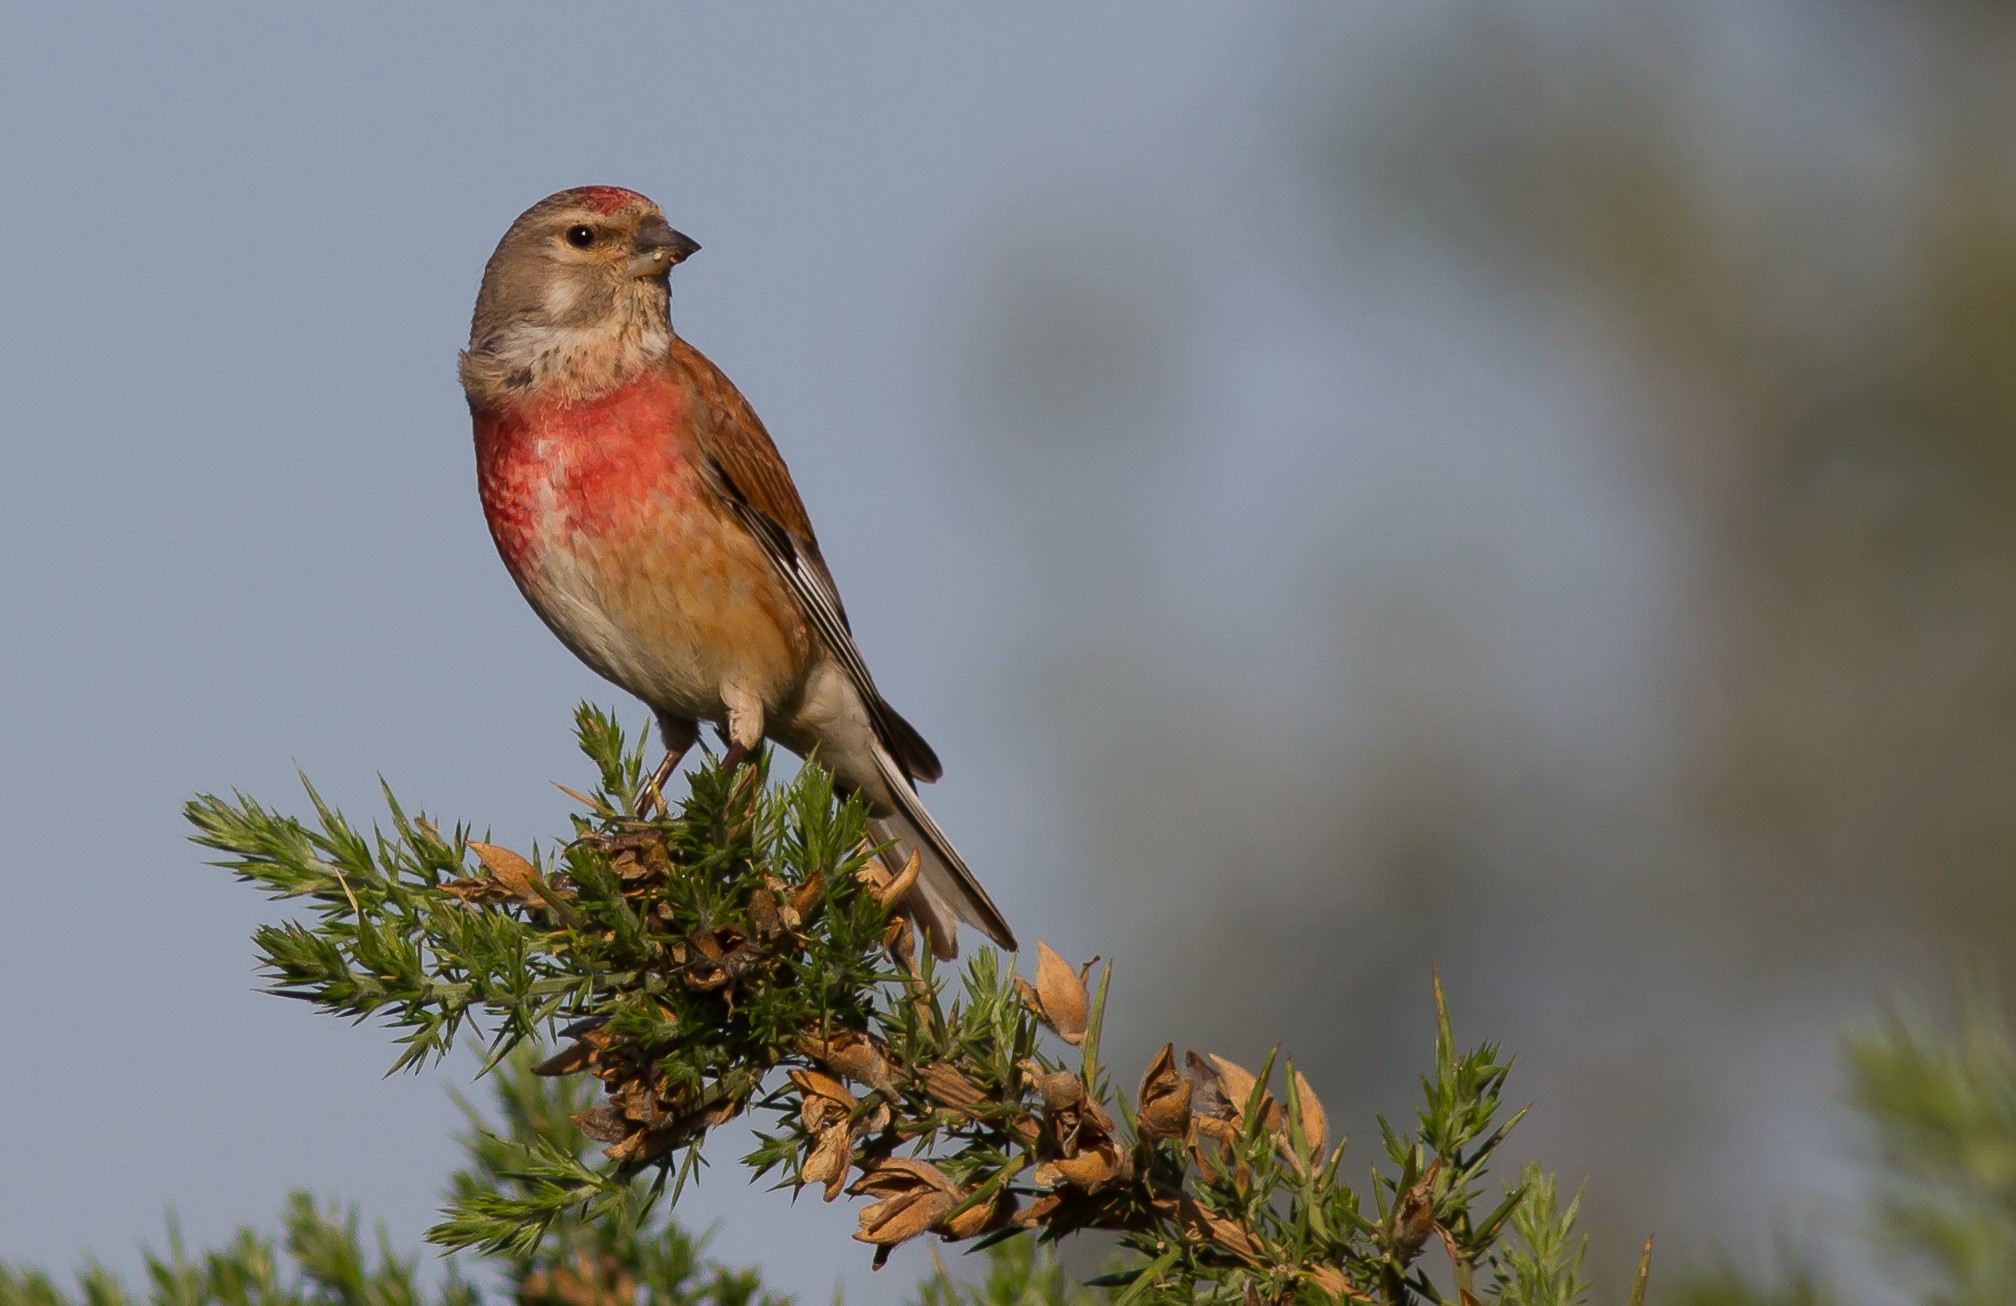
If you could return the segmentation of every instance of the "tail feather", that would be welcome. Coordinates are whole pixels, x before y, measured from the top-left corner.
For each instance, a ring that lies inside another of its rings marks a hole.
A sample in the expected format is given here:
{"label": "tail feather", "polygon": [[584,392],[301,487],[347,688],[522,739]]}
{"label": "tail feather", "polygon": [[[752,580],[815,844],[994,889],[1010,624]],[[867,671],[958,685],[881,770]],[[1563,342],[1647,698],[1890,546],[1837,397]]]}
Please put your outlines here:
{"label": "tail feather", "polygon": [[874,823],[878,837],[898,843],[905,852],[916,851],[920,860],[918,922],[931,935],[933,952],[944,960],[956,955],[956,918],[967,921],[1008,952],[1019,950],[1012,929],[946,835],[924,807],[907,775],[886,749],[878,746],[874,753],[885,787],[893,801],[893,810]]}
{"label": "tail feather", "polygon": [[916,781],[934,782],[942,778],[942,766],[934,751],[917,730],[883,700],[879,705],[878,723],[881,737],[905,772]]}

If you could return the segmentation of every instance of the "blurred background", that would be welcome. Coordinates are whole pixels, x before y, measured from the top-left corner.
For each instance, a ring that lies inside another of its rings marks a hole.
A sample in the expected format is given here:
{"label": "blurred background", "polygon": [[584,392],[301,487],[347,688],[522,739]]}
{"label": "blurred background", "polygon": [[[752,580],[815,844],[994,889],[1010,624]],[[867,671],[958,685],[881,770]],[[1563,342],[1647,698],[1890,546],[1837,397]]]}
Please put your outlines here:
{"label": "blurred background", "polygon": [[[454,362],[484,258],[513,215],[552,189],[598,181],[645,190],[706,250],[674,276],[674,323],[739,381],[789,457],[880,681],[948,761],[931,802],[1025,937],[1117,964],[1110,1049],[1126,1077],[1167,1037],[1253,1063],[1284,1040],[1360,1147],[1377,1146],[1372,1112],[1408,1113],[1431,1050],[1430,966],[1440,966],[1461,1035],[1517,1053],[1513,1093],[1538,1105],[1515,1142],[1587,1188],[1594,1275],[1614,1292],[1655,1230],[1663,1269],[1767,1262],[1784,1236],[1845,1242],[1831,1209],[1863,1147],[1839,1106],[1838,1034],[1896,997],[1937,998],[1967,956],[2008,965],[2016,883],[2016,9],[1974,0],[1220,6],[1146,1],[1084,8],[610,6],[8,7],[0,18],[0,424],[0,825],[7,837],[0,995],[0,1259],[132,1270],[172,1204],[192,1244],[269,1217],[294,1185],[355,1201],[409,1247],[433,1217],[466,1064],[387,1081],[391,1040],[255,993],[247,934],[279,910],[202,865],[176,810],[197,789],[299,804],[294,766],[364,819],[381,773],[407,801],[521,847],[563,829],[575,701],[623,701],[572,660],[521,603],[483,531]],[[749,1188],[729,1137],[683,1215],[808,1299],[883,1300],[847,1211]]]}

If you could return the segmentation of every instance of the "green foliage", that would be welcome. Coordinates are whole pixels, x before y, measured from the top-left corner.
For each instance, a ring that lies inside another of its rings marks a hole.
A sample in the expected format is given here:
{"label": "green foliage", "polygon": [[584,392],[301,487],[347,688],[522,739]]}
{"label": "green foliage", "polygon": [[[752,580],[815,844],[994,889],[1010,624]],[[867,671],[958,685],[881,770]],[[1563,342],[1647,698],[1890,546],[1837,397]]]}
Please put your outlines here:
{"label": "green foliage", "polygon": [[1683,1285],[1677,1291],[1661,1299],[1670,1306],[1835,1306],[1839,1299],[1823,1288],[1815,1272],[1809,1267],[1798,1267],[1776,1282],[1762,1283],[1751,1280],[1732,1267],[1725,1266],[1711,1275]]}
{"label": "green foliage", "polygon": [[[239,1306],[256,1301],[264,1306],[308,1306],[312,1303],[342,1303],[347,1306],[417,1306],[422,1300],[445,1306],[475,1306],[476,1293],[453,1274],[439,1290],[424,1293],[415,1282],[416,1258],[398,1258],[380,1236],[375,1254],[367,1251],[358,1231],[356,1215],[321,1211],[308,1193],[295,1192],[282,1216],[283,1232],[277,1239],[242,1227],[222,1249],[192,1258],[171,1221],[168,1253],[146,1255],[147,1300],[153,1306]],[[127,1287],[98,1266],[88,1267],[79,1277],[77,1293],[67,1292],[46,1274],[0,1265],[0,1306],[126,1306],[136,1300]]]}
{"label": "green foliage", "polygon": [[[763,1292],[755,1270],[733,1270],[703,1259],[701,1246],[661,1209],[654,1212],[639,1196],[619,1208],[619,1218],[606,1218],[591,1208],[577,1207],[546,1221],[535,1244],[497,1249],[489,1258],[502,1267],[518,1301],[559,1306],[627,1306],[641,1290],[644,1301],[664,1306],[749,1306],[781,1300]],[[493,1077],[497,1124],[489,1123],[467,1100],[459,1100],[470,1127],[459,1139],[468,1161],[449,1181],[450,1202],[463,1205],[487,1196],[508,1200],[538,1181],[528,1176],[526,1157],[559,1152],[577,1166],[595,1145],[572,1121],[590,1105],[591,1087],[579,1080],[538,1076],[530,1048],[520,1048]]]}
{"label": "green foliage", "polygon": [[[554,1221],[534,1249],[484,1257],[487,1275],[452,1257],[437,1284],[418,1274],[419,1257],[397,1255],[382,1229],[367,1242],[355,1212],[324,1211],[305,1191],[290,1195],[277,1238],[243,1227],[220,1249],[192,1257],[171,1221],[168,1253],[146,1255],[146,1291],[139,1296],[97,1265],[85,1269],[72,1293],[44,1273],[0,1265],[0,1306],[242,1306],[481,1306],[475,1279],[500,1278],[510,1299],[524,1306],[633,1306],[640,1291],[651,1306],[782,1306],[782,1300],[760,1292],[758,1274],[706,1262],[696,1241],[667,1219],[622,1225],[577,1217]],[[465,1102],[471,1128],[461,1139],[467,1162],[451,1179],[451,1192],[511,1192],[518,1182],[511,1167],[523,1150],[544,1145],[579,1154],[591,1145],[568,1120],[583,1105],[578,1087],[534,1076],[529,1056],[517,1055],[492,1076],[495,1120],[487,1121]]]}
{"label": "green foliage", "polygon": [[[661,820],[636,818],[645,757],[608,715],[583,707],[576,726],[599,778],[564,844],[526,857],[440,828],[386,796],[389,822],[364,835],[310,791],[314,822],[279,815],[242,796],[190,803],[198,838],[243,879],[308,908],[305,918],[260,929],[255,941],[274,992],[354,1020],[376,1017],[401,1032],[396,1068],[418,1066],[472,1037],[506,1073],[500,1101],[509,1128],[476,1136],[432,1241],[506,1263],[522,1297],[569,1303],[644,1291],[663,1302],[695,1273],[695,1254],[653,1202],[676,1203],[710,1128],[749,1110],[769,1117],[747,1167],[823,1193],[867,1198],[857,1236],[882,1261],[894,1246],[928,1235],[994,1250],[978,1302],[1086,1300],[1028,1245],[1095,1228],[1117,1234],[1126,1258],[1097,1284],[1119,1303],[1366,1301],[1561,1306],[1581,1300],[1580,1243],[1547,1178],[1535,1170],[1505,1193],[1487,1184],[1489,1163],[1518,1118],[1500,1109],[1509,1066],[1492,1046],[1461,1050],[1437,984],[1435,1063],[1411,1129],[1380,1122],[1385,1160],[1362,1191],[1342,1181],[1344,1155],[1311,1084],[1277,1053],[1257,1071],[1165,1046],[1127,1097],[1098,1057],[1106,987],[1041,945],[1033,978],[983,949],[955,977],[938,973],[899,909],[916,873],[876,856],[859,800],[840,801],[818,767],[771,788],[764,753],[734,772],[707,764],[690,775],[690,795]],[[536,1070],[570,1086],[541,1088],[513,1051],[552,1032],[562,1046]],[[744,1301],[754,1280],[711,1279],[709,1301]],[[923,1290],[947,1306],[963,1291],[940,1279]]]}
{"label": "green foliage", "polygon": [[[1964,996],[1956,1030],[1938,1032],[1924,1018],[1897,1014],[1847,1045],[1851,1100],[1874,1141],[1869,1243],[1890,1268],[1908,1299],[1934,1306],[2003,1306],[2016,1301],[2016,1040],[1983,986]],[[1835,1289],[1802,1265],[1773,1282],[1758,1282],[1729,1269],[1684,1287],[1664,1300],[1682,1306],[1823,1306],[1872,1298]]]}
{"label": "green foliage", "polygon": [[1872,1128],[1882,1165],[1875,1221],[1877,1243],[1938,1306],[1972,1306],[2016,1302],[2016,1048],[2007,1025],[1983,990],[1965,1001],[1957,1032],[1948,1039],[1929,1034],[1921,1021],[1894,1015],[1879,1032],[1853,1040],[1849,1048],[1853,1100]]}
{"label": "green foliage", "polygon": [[953,1279],[934,1255],[935,1274],[921,1285],[916,1296],[911,1299],[913,1306],[1095,1306],[1109,1300],[1109,1295],[1073,1283],[1051,1252],[1031,1237],[1020,1237],[986,1248],[978,1254],[985,1258],[986,1271],[978,1283],[962,1284]]}
{"label": "green foliage", "polygon": [[1588,1288],[1580,1277],[1585,1243],[1574,1233],[1580,1193],[1563,1209],[1558,1202],[1554,1178],[1536,1165],[1526,1167],[1519,1190],[1523,1198],[1508,1213],[1516,1244],[1508,1248],[1498,1263],[1496,1288],[1502,1300],[1517,1302],[1524,1306],[1572,1306],[1583,1299]]}

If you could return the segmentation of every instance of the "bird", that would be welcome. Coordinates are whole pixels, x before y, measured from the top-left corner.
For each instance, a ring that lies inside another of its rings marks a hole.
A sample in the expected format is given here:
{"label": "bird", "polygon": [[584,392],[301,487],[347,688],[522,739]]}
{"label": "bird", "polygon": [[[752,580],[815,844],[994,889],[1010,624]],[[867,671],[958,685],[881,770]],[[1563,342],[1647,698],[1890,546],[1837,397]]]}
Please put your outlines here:
{"label": "bird", "polygon": [[588,667],[650,707],[667,751],[639,805],[641,816],[709,722],[722,732],[731,770],[766,738],[828,769],[841,792],[861,794],[871,808],[871,830],[902,866],[914,853],[920,873],[906,905],[939,958],[956,956],[957,921],[967,922],[1011,953],[1017,947],[1011,927],[915,791],[943,774],[935,751],[883,697],[867,668],[799,492],[764,424],[727,376],[671,326],[669,274],[699,249],[646,195],[616,186],[583,186],[542,198],[510,224],[486,264],[458,372],[471,412],[481,506],[503,564],[538,617]]}

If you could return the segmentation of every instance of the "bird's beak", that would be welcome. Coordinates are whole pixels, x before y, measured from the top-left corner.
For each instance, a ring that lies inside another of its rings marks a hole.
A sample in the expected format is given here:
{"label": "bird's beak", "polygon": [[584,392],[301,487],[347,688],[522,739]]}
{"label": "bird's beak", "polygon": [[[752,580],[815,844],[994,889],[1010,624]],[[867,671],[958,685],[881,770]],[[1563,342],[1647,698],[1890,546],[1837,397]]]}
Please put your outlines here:
{"label": "bird's beak", "polygon": [[662,218],[655,217],[646,221],[639,229],[633,241],[634,252],[628,266],[631,275],[642,278],[665,276],[671,268],[699,250],[698,242],[671,228]]}

